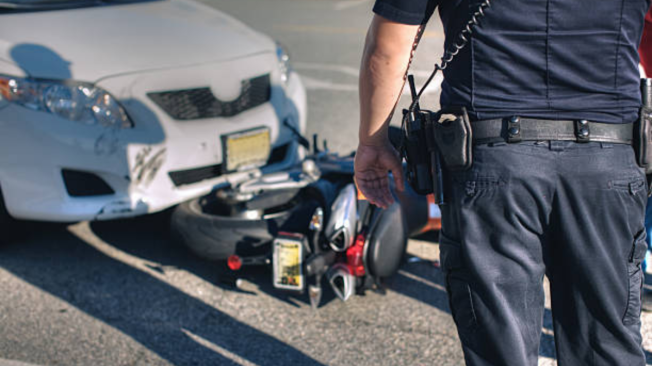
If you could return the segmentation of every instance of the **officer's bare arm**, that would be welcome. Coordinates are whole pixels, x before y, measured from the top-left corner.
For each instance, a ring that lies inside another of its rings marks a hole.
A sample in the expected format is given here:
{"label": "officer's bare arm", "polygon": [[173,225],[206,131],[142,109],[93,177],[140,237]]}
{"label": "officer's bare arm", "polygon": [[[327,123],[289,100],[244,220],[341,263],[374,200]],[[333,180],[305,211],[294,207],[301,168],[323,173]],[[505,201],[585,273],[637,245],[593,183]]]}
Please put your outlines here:
{"label": "officer's bare arm", "polygon": [[360,112],[360,125],[359,136],[360,144],[367,145],[379,146],[387,143],[387,130],[395,104],[399,97],[404,83],[404,77],[418,26],[407,25],[393,22],[375,14],[367,34],[361,66],[359,84]]}

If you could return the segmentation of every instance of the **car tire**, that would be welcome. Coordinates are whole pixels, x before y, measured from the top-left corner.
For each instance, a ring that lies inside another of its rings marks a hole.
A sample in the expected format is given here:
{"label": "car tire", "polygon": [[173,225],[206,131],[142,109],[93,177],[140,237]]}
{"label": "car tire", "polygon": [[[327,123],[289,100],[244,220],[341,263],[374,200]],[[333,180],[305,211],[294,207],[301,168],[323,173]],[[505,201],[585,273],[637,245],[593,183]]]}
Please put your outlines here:
{"label": "car tire", "polygon": [[269,244],[293,214],[292,201],[276,208],[265,210],[266,214],[262,218],[252,219],[231,216],[211,209],[217,200],[213,194],[181,203],[174,210],[171,217],[171,227],[173,238],[185,245],[198,256],[210,260],[223,260],[234,254],[244,257],[268,254]]}

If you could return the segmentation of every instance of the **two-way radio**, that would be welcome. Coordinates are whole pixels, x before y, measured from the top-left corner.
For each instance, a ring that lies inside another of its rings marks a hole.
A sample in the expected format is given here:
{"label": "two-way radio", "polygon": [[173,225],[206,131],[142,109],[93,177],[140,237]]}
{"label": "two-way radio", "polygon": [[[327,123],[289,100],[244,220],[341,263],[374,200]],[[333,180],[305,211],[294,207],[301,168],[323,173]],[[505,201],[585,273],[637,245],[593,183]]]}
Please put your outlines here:
{"label": "two-way radio", "polygon": [[[419,101],[423,93],[439,71],[445,70],[455,57],[466,45],[469,41],[475,26],[480,23],[481,18],[485,16],[485,9],[489,8],[491,0],[485,0],[479,5],[478,9],[471,17],[455,41],[446,50],[440,64],[436,64],[433,71],[417,94],[413,75],[408,75],[406,70],[407,81],[411,91],[412,101],[408,109],[403,110],[402,130],[403,134],[403,142],[400,150],[407,163],[407,179],[412,188],[419,194],[427,194],[434,193],[436,204],[445,204],[443,189],[442,168],[441,158],[434,137],[434,123],[440,123],[435,120],[435,112],[420,109]],[[409,69],[414,53],[424,31],[426,24],[422,24],[418,29],[408,65]]]}

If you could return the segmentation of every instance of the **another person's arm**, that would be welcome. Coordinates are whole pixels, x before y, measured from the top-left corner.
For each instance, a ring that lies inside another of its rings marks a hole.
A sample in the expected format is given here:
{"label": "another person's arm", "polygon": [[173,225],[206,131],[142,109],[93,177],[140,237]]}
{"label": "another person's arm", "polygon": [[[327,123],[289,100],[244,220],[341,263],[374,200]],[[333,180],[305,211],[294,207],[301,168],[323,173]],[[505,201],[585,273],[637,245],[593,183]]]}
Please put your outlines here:
{"label": "another person's arm", "polygon": [[646,15],[644,29],[640,45],[639,47],[640,63],[645,71],[646,77],[652,77],[652,9],[651,7]]}

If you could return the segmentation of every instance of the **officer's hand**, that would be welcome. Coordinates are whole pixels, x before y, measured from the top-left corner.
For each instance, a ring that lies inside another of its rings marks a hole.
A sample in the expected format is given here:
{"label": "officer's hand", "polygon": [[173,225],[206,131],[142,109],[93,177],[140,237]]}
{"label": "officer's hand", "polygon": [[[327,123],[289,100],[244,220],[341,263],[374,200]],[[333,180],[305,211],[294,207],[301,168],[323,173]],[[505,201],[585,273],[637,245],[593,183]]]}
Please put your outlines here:
{"label": "officer's hand", "polygon": [[400,158],[397,152],[389,142],[380,146],[368,145],[360,143],[355,156],[355,181],[358,188],[366,197],[371,203],[383,208],[386,208],[394,202],[389,186],[388,171],[392,172],[396,186],[400,191],[404,190],[403,172]]}

